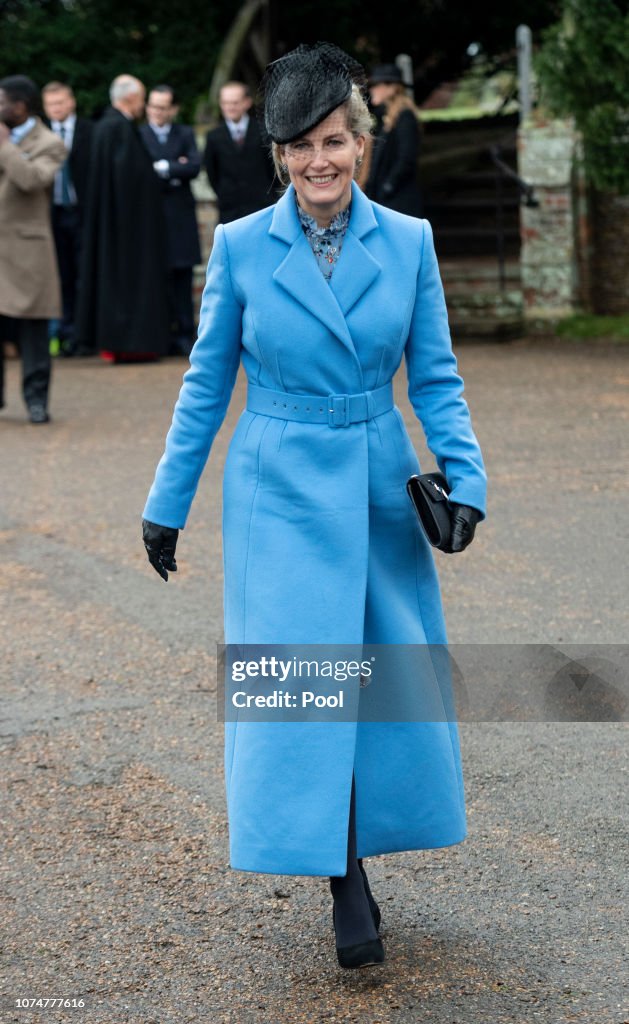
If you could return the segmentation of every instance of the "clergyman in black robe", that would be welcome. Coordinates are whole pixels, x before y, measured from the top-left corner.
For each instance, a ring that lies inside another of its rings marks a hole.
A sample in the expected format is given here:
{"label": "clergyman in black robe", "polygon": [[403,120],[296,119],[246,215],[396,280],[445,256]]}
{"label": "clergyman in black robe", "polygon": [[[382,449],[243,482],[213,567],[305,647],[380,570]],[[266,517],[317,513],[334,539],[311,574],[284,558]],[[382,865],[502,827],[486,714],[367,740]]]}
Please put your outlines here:
{"label": "clergyman in black robe", "polygon": [[167,303],[167,276],[166,235],[159,183],[135,123],[144,111],[145,89],[140,81],[124,74],[115,79],[110,90],[111,105],[95,128],[84,225],[82,272],[78,300],[76,335],[78,351],[83,354],[99,351],[116,362],[158,358],[169,351],[169,319]]}

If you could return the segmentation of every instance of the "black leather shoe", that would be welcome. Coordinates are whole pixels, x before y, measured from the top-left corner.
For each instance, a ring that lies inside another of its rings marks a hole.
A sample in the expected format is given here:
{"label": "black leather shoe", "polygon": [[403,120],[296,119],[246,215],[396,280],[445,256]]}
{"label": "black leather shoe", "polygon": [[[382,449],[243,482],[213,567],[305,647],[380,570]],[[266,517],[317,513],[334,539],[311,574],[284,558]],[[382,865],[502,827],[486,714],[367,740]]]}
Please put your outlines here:
{"label": "black leather shoe", "polygon": [[44,406],[40,404],[34,404],[29,407],[29,418],[31,423],[36,424],[40,424],[49,422],[50,418]]}
{"label": "black leather shoe", "polygon": [[372,894],[364,866],[363,868],[362,858],[357,860],[357,862],[362,875],[365,888],[376,931],[379,931],[381,920],[381,912]]}
{"label": "black leather shoe", "polygon": [[[347,969],[353,969],[381,964],[385,958],[384,948],[381,939],[377,939],[342,947],[336,946],[337,958],[340,966]],[[335,908],[333,908],[333,923],[335,926]]]}

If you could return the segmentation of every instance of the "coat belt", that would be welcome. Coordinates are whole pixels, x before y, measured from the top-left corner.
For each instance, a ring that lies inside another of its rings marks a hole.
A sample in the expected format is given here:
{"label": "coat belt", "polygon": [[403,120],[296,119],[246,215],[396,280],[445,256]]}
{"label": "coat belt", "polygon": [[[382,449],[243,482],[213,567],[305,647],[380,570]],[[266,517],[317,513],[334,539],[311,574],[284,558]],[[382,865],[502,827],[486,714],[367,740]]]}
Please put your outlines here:
{"label": "coat belt", "polygon": [[341,427],[371,419],[391,410],[394,406],[392,381],[374,390],[356,394],[330,394],[326,396],[295,394],[268,389],[249,383],[247,395],[247,409],[251,412],[298,422],[326,424],[331,427]]}

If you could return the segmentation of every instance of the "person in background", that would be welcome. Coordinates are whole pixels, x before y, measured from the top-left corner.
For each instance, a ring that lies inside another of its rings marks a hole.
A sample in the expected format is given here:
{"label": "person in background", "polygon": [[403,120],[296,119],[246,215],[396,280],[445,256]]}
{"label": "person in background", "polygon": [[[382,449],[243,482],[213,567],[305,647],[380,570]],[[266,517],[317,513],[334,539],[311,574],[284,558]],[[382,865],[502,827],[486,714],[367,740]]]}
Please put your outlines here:
{"label": "person in background", "polygon": [[66,150],[62,142],[46,128],[37,114],[40,104],[39,92],[33,81],[22,74],[0,79],[0,407],[3,407],[3,339],[9,335],[15,337],[21,353],[23,395],[31,423],[42,424],[49,422],[48,399],[51,368],[48,335],[48,321],[61,313],[59,277],[50,220],[50,203],[52,186],[56,173],[66,160]]}
{"label": "person in background", "polygon": [[76,328],[77,355],[101,351],[102,356],[111,362],[131,362],[155,360],[168,352],[170,343],[168,324],[166,236],[159,181],[135,123],[144,113],[145,87],[136,77],[120,74],[110,86],[111,105],[95,127],[88,185],[83,241],[83,265],[78,297]]}
{"label": "person in background", "polygon": [[277,193],[274,188],[274,172],[267,141],[263,136],[255,118],[250,115],[252,100],[247,86],[240,82],[233,81],[225,84],[220,90],[219,101],[223,123],[207,133],[204,157],[204,164],[209,182],[217,196],[220,222],[226,223],[271,205],[277,200]]}
{"label": "person in background", "polygon": [[394,64],[385,64],[374,68],[369,78],[369,83],[372,107],[377,120],[377,132],[372,154],[365,190],[370,199],[399,212],[418,217],[422,216],[423,206],[418,177],[418,163],[420,147],[420,126],[415,106],[412,100],[407,96],[400,69]]}
{"label": "person in background", "polygon": [[52,80],[42,90],[43,108],[52,130],[64,144],[69,157],[56,175],[53,188],[52,224],[61,283],[63,312],[56,331],[60,355],[69,356],[74,354],[74,325],[78,277],[80,269],[82,216],[85,204],[93,126],[93,122],[76,114],[76,101],[71,86]]}
{"label": "person in background", "polygon": [[193,266],[201,262],[201,256],[195,202],[189,182],[200,173],[201,162],[192,127],[173,122],[179,110],[173,89],[168,85],[158,85],[150,91],[146,110],[148,123],[140,128],[141,137],[153,163],[153,168],[159,178],[166,226],[171,341],[170,354],[189,355],[193,345],[195,331],[192,296]]}

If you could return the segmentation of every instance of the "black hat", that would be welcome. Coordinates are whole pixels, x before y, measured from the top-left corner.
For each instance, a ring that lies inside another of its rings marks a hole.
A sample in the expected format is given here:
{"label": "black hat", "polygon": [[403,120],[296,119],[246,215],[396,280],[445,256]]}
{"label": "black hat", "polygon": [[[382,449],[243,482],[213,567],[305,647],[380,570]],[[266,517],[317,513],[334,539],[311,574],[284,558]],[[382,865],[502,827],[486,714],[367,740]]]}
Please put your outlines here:
{"label": "black hat", "polygon": [[391,63],[377,66],[373,68],[369,76],[369,85],[373,85],[383,83],[396,83],[403,84],[403,80],[401,70],[396,64]]}
{"label": "black hat", "polygon": [[267,66],[261,85],[264,102],[264,120],[267,133],[278,144],[287,143],[311,130],[350,97],[353,83],[364,89],[366,79],[365,72],[360,64],[335,45],[323,42],[303,44]]}

